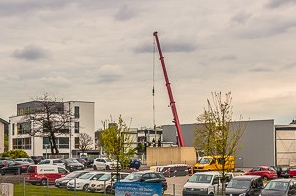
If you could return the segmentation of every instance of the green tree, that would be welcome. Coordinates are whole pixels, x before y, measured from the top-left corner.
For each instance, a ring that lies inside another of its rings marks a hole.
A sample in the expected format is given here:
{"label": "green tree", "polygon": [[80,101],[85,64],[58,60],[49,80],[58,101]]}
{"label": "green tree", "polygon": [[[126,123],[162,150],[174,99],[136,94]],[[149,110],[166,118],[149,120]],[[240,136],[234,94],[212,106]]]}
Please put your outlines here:
{"label": "green tree", "polygon": [[[109,125],[106,129],[102,131],[101,137],[101,141],[103,145],[104,150],[108,157],[117,160],[121,165],[124,169],[128,164],[129,162],[129,158],[133,156],[135,154],[136,150],[131,146],[132,142],[130,134],[130,128],[125,124],[120,114],[118,121],[119,122],[114,122],[111,117]],[[109,121],[104,121],[107,122]]]}
{"label": "green tree", "polygon": [[5,135],[4,138],[4,152],[8,151],[9,142],[9,138],[8,135]]}
{"label": "green tree", "polygon": [[27,153],[24,151],[20,149],[15,149],[17,150],[10,150],[6,152],[2,153],[2,155],[0,155],[4,158],[5,157],[9,157],[13,159],[20,158],[27,158],[29,157]]}
{"label": "green tree", "polygon": [[225,100],[222,100],[221,92],[219,93],[212,93],[212,102],[207,98],[207,108],[205,108],[203,112],[196,120],[203,125],[195,130],[195,143],[198,150],[209,156],[216,156],[218,155],[222,157],[222,174],[222,195],[225,195],[225,184],[226,174],[225,165],[227,164],[226,160],[231,156],[235,155],[237,150],[240,146],[240,140],[244,132],[245,128],[244,124],[241,121],[234,124],[230,122],[233,122],[232,117],[233,114],[232,109],[232,98],[230,92],[225,94]]}

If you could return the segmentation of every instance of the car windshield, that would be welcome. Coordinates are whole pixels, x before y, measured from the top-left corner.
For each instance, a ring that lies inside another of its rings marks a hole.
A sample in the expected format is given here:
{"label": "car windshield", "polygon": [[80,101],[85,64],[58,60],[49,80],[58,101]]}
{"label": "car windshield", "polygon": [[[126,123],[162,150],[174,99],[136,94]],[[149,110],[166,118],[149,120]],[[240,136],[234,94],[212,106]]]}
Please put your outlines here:
{"label": "car windshield", "polygon": [[250,182],[252,181],[248,180],[242,180],[244,179],[239,180],[235,179],[233,179],[228,183],[227,188],[245,189],[246,189],[250,187]]}
{"label": "car windshield", "polygon": [[78,177],[78,179],[89,179],[95,174],[87,173],[85,174],[81,175],[83,176]]}
{"label": "car windshield", "polygon": [[267,190],[279,190],[283,191],[287,189],[288,187],[289,182],[288,184],[288,182],[276,181],[270,181],[265,187],[264,189]]}
{"label": "car windshield", "polygon": [[111,179],[111,175],[112,174],[109,173],[105,174],[98,179],[98,181],[107,181]]}
{"label": "car windshield", "polygon": [[136,173],[132,173],[128,175],[125,179],[130,180],[139,180],[141,178],[142,174]]}
{"label": "car windshield", "polygon": [[209,164],[212,159],[213,158],[203,158],[198,162],[201,164]]}
{"label": "car windshield", "polygon": [[64,160],[68,163],[80,163],[76,160],[72,159],[71,159]]}
{"label": "car windshield", "polygon": [[202,174],[196,174],[192,176],[191,176],[188,181],[188,182],[197,183],[210,183],[212,179],[213,176],[212,175]]}
{"label": "car windshield", "polygon": [[73,172],[65,176],[67,178],[74,178],[80,175],[82,173],[80,172]]}

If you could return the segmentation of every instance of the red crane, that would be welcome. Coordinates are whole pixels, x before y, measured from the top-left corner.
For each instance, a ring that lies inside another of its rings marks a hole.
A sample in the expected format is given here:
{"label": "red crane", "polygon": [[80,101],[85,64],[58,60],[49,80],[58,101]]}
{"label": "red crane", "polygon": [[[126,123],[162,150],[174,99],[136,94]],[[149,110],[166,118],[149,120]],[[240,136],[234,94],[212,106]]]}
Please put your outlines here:
{"label": "red crane", "polygon": [[174,122],[177,130],[178,138],[178,144],[180,147],[184,147],[185,146],[184,141],[180,124],[179,120],[175,103],[170,85],[170,84],[167,73],[164,61],[164,57],[163,57],[160,44],[157,33],[159,32],[154,32],[153,34],[156,40],[156,42],[159,54],[162,67],[166,83],[166,85],[170,101],[170,104],[174,118]]}

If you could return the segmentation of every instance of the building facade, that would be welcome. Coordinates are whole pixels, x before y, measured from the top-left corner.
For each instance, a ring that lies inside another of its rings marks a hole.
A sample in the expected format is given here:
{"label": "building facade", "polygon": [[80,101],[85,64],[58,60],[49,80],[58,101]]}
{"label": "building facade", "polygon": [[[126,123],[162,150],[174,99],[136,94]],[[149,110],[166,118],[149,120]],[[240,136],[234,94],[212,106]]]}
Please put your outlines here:
{"label": "building facade", "polygon": [[[94,133],[95,131],[94,102],[72,101],[66,102],[58,102],[56,103],[62,112],[66,111],[70,113],[72,117],[66,126],[64,132],[57,134],[56,143],[59,150],[61,156],[68,157],[72,157],[73,153],[79,149],[79,133],[86,133],[93,138],[93,149],[94,147]],[[9,134],[9,149],[21,149],[27,152],[28,156],[38,156],[42,155],[47,158],[51,154],[49,141],[47,137],[43,137],[39,135],[31,134],[34,129],[34,121],[30,122],[24,121],[24,117],[36,108],[36,101],[30,101],[32,102],[21,103],[17,105],[17,115],[10,117]]]}
{"label": "building facade", "polygon": [[5,151],[4,142],[4,136],[7,135],[8,131],[8,124],[10,124],[6,121],[0,118],[0,153],[3,153]]}
{"label": "building facade", "polygon": [[[247,121],[235,122],[231,123],[230,127],[237,127],[238,122],[242,124],[244,128],[244,132],[241,141],[238,145],[239,147],[235,156],[235,164],[237,168],[248,168],[260,165],[266,165],[270,166],[276,164],[275,134],[275,129],[274,120],[256,120],[252,121]],[[186,148],[187,147],[194,147],[195,130],[202,124],[185,124],[180,126],[181,127]],[[174,125],[163,125],[163,141],[173,141],[176,145],[176,129]],[[295,135],[294,138],[295,141]]]}
{"label": "building facade", "polygon": [[296,125],[294,120],[291,124],[287,125],[277,125],[275,126],[276,146],[276,156],[277,164],[280,165],[285,165],[287,166],[292,165],[296,165]]}

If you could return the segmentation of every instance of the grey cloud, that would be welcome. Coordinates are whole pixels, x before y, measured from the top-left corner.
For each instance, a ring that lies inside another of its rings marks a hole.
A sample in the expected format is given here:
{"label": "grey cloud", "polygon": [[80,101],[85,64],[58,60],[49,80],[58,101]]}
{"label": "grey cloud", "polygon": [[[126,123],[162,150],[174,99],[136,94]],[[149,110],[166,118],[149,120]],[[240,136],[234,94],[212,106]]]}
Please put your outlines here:
{"label": "grey cloud", "polygon": [[233,21],[240,24],[245,24],[249,19],[252,15],[253,14],[249,14],[244,12],[239,12],[239,13],[232,17],[232,21]]}
{"label": "grey cloud", "polygon": [[135,12],[132,10],[127,7],[129,6],[124,5],[124,7],[123,5],[115,16],[115,20],[116,19],[121,21],[128,20],[135,16]]}
{"label": "grey cloud", "polygon": [[33,11],[39,11],[43,9],[50,9],[55,10],[65,6],[72,2],[69,0],[62,0],[64,1],[56,0],[44,1],[36,0],[24,1],[26,0],[22,1],[1,1],[0,4],[0,15],[8,16],[11,15],[15,16],[17,14],[25,13]]}
{"label": "grey cloud", "polygon": [[268,68],[262,67],[257,67],[249,69],[249,72],[256,72],[254,73],[259,72],[273,72],[273,70]]}
{"label": "grey cloud", "polygon": [[222,56],[219,60],[225,61],[223,60],[235,60],[238,58],[234,55],[224,55],[226,56]]}
{"label": "grey cloud", "polygon": [[[197,47],[195,45],[188,43],[164,43],[160,45],[162,46],[161,47],[163,52],[191,52],[195,51]],[[143,45],[139,47],[134,49],[134,52],[137,53],[148,53],[153,52],[153,47],[152,49],[151,45]]]}
{"label": "grey cloud", "polygon": [[270,0],[267,5],[267,7],[272,8],[276,8],[289,4],[296,4],[296,1],[294,0]]}
{"label": "grey cloud", "polygon": [[282,33],[286,32],[287,30],[291,28],[296,27],[296,20],[294,19],[290,21],[285,20],[287,21],[278,20],[280,21],[264,21],[260,23],[257,23],[251,27],[248,27],[248,29],[242,29],[241,34],[240,32],[239,37],[244,38],[260,38],[264,37],[264,38],[276,35]]}
{"label": "grey cloud", "polygon": [[32,45],[26,47],[25,48],[20,50],[20,49],[15,50],[12,56],[19,59],[31,60],[36,60],[48,57],[49,53],[48,51],[42,48]]}

